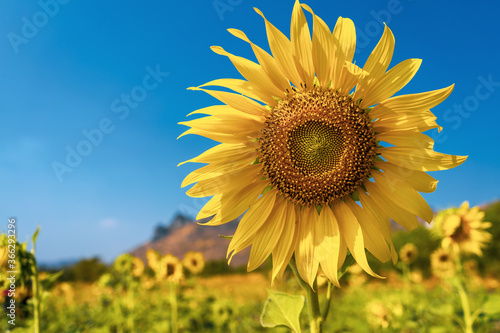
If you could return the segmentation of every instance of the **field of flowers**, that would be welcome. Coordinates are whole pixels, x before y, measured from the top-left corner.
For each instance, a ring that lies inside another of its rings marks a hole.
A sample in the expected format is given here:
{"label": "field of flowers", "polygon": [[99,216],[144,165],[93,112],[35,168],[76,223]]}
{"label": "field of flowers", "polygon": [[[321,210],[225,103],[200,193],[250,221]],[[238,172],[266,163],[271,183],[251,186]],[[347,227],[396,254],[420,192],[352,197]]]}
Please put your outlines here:
{"label": "field of flowers", "polygon": [[[9,298],[8,291],[11,287],[5,274],[9,260],[9,237],[3,234],[1,256],[3,289],[1,330],[16,332],[258,332],[308,331],[308,316],[301,289],[290,269],[286,271],[282,280],[271,287],[270,261],[253,273],[222,272],[218,274],[208,273],[202,253],[188,252],[182,259],[149,250],[146,262],[124,253],[93,282],[61,281],[61,272],[38,272],[34,253],[28,244],[16,244],[15,260],[18,279],[15,284],[15,295]],[[348,260],[341,281],[342,288],[334,288],[320,272],[317,278],[321,305],[324,318],[323,332],[500,332],[500,287],[498,245],[494,240],[479,254],[454,253],[441,246],[445,237],[435,230],[439,224],[438,218],[432,230],[422,226],[411,232],[399,231],[394,234],[394,242],[399,254],[398,264],[370,262],[374,270],[387,278],[377,279],[369,276],[357,265]],[[495,240],[498,235],[499,203],[487,210],[485,218],[495,222],[488,230]],[[11,298],[15,301],[15,326],[9,323]],[[285,308],[291,304],[299,304],[293,316],[294,311]]]}

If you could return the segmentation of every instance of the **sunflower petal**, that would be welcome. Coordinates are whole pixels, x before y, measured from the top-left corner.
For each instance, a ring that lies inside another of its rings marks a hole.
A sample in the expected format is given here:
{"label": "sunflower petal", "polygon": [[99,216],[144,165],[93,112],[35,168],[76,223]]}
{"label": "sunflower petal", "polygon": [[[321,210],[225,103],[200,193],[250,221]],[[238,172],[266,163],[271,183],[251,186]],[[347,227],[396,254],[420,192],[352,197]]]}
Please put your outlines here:
{"label": "sunflower petal", "polygon": [[373,272],[368,263],[365,251],[365,245],[362,228],[356,217],[345,203],[341,201],[339,201],[332,206],[333,212],[337,219],[340,231],[347,246],[358,264],[369,274],[375,277],[384,278]]}
{"label": "sunflower petal", "polygon": [[391,115],[380,118],[372,124],[375,131],[381,133],[395,131],[416,131],[421,132],[436,128],[440,131],[442,129],[436,122],[437,118],[431,111],[427,110],[419,113],[401,114],[394,113]]}
{"label": "sunflower petal", "polygon": [[210,179],[204,180],[198,182],[185,193],[192,197],[203,197],[215,195],[226,192],[228,192],[244,184],[248,184],[261,177],[261,167],[258,165],[251,165],[234,172],[221,175]]}
{"label": "sunflower petal", "polygon": [[236,160],[234,159],[245,158],[247,153],[252,152],[256,154],[256,150],[257,146],[252,143],[246,144],[244,143],[232,144],[223,143],[209,149],[198,156],[184,162],[179,163],[178,166],[189,162],[198,163],[226,163]]}
{"label": "sunflower petal", "polygon": [[398,131],[386,132],[380,133],[376,135],[376,139],[382,141],[392,144],[396,146],[414,146],[423,148],[432,149],[434,145],[434,140],[428,136],[424,134],[418,132],[408,131]]}
{"label": "sunflower petal", "polygon": [[217,46],[212,46],[211,48],[213,52],[222,55],[227,56],[231,61],[235,67],[240,73],[244,77],[250,82],[256,86],[260,86],[266,90],[272,96],[283,98],[285,93],[277,87],[271,80],[267,74],[260,65],[254,62],[242,57],[236,56],[226,51],[221,47]]}
{"label": "sunflower petal", "polygon": [[318,231],[316,236],[317,240],[315,245],[319,248],[317,256],[324,273],[335,286],[340,287],[338,276],[338,268],[341,242],[341,238],[337,221],[331,209],[327,204],[322,208],[318,223]]}
{"label": "sunflower petal", "polygon": [[287,207],[286,200],[281,200],[281,202],[277,202],[273,211],[263,225],[258,231],[256,235],[255,240],[252,245],[247,268],[248,271],[252,271],[261,265],[269,256],[276,245],[283,231],[286,218],[286,209]]}
{"label": "sunflower petal", "polygon": [[311,36],[307,21],[304,14],[301,6],[298,0],[296,0],[295,3],[292,14],[290,35],[291,39],[293,59],[303,82],[305,82],[306,87],[313,87],[314,77],[314,67],[312,57],[312,47]]}
{"label": "sunflower petal", "polygon": [[291,87],[289,81],[285,75],[279,67],[276,60],[268,53],[258,46],[251,42],[244,32],[240,30],[236,29],[228,29],[228,31],[236,37],[241,39],[247,42],[251,45],[253,51],[259,63],[277,87],[283,91],[285,91]]}
{"label": "sunflower petal", "polygon": [[352,62],[356,45],[356,35],[354,23],[348,18],[339,17],[332,34],[333,45],[332,50],[332,59],[335,59],[333,66],[333,71],[332,76],[333,86],[341,88],[343,93],[350,93],[344,89],[345,83],[342,79],[342,73],[345,69],[345,62]]}
{"label": "sunflower petal", "polygon": [[410,213],[402,208],[391,200],[379,186],[370,181],[365,181],[364,185],[370,195],[369,196],[378,207],[382,211],[384,215],[388,216],[396,222],[408,230],[412,230],[418,226],[418,221],[415,215]]}
{"label": "sunflower petal", "polygon": [[445,154],[426,149],[407,147],[388,147],[379,149],[381,154],[387,161],[396,165],[402,166],[412,170],[423,171],[433,171],[449,169],[453,168],[463,163],[467,158],[467,156],[458,156]]}
{"label": "sunflower petal", "polygon": [[390,64],[393,55],[395,40],[391,30],[384,24],[384,30],[383,34],[378,43],[368,58],[363,68],[366,71],[370,73],[370,78],[376,79],[382,76],[386,71]]}
{"label": "sunflower petal", "polygon": [[262,12],[259,9],[255,8],[254,9],[265,21],[266,28],[269,45],[272,53],[278,64],[283,72],[286,76],[295,86],[300,87],[301,79],[294,62],[291,56],[292,54],[292,45],[289,39],[280,31],[266,19]]}
{"label": "sunflower petal", "polygon": [[430,109],[436,106],[446,99],[450,95],[454,88],[454,84],[448,87],[432,91],[422,93],[403,95],[390,98],[377,104],[371,112],[373,118],[380,118],[391,114],[400,112],[409,113],[416,113]]}
{"label": "sunflower petal", "polygon": [[239,94],[232,93],[220,91],[210,90],[203,89],[195,87],[191,87],[190,90],[198,90],[203,91],[226,104],[240,111],[253,115],[260,116],[266,115],[270,112],[265,109],[262,105],[246,97]]}
{"label": "sunflower petal", "polygon": [[268,217],[273,209],[276,198],[276,191],[273,190],[263,195],[248,211],[239,223],[234,235],[228,247],[227,254],[230,262],[234,255],[250,245],[255,234],[267,220]]}
{"label": "sunflower petal", "polygon": [[295,253],[297,269],[301,277],[313,288],[313,284],[315,280],[319,266],[319,260],[317,259],[315,241],[318,225],[318,216],[316,207],[303,207],[301,213],[302,218],[299,220],[298,233],[298,241]]}
{"label": "sunflower petal", "polygon": [[329,28],[325,22],[320,17],[316,16],[310,7],[302,3],[302,7],[313,15],[313,29],[312,50],[313,62],[315,71],[321,86],[327,86],[331,78],[333,62],[331,59],[332,47],[332,36]]}
{"label": "sunflower petal", "polygon": [[408,169],[404,167],[395,165],[389,162],[375,161],[374,165],[393,177],[395,177],[401,180],[411,186],[417,191],[427,193],[434,192],[437,186],[438,181],[434,178],[423,171],[419,171]]}
{"label": "sunflower petal", "polygon": [[382,262],[385,262],[391,259],[391,254],[390,249],[383,236],[377,227],[376,223],[373,223],[372,218],[368,215],[366,211],[353,201],[351,198],[347,197],[346,199],[346,203],[349,208],[356,218],[361,227],[363,234],[366,249]]}
{"label": "sunflower petal", "polygon": [[245,80],[237,79],[218,79],[205,83],[199,87],[212,86],[218,86],[227,88],[251,98],[258,100],[268,105],[276,105],[276,101],[271,95],[271,94],[261,87]]}
{"label": "sunflower petal", "polygon": [[294,204],[287,204],[286,218],[282,234],[276,246],[272,252],[273,269],[272,276],[272,282],[276,279],[280,280],[295,250],[298,237],[295,209],[296,209]]}
{"label": "sunflower petal", "polygon": [[398,64],[391,69],[383,76],[379,79],[375,80],[371,83],[369,88],[367,88],[360,105],[363,109],[383,101],[392,96],[404,87],[414,76],[420,67],[422,60],[420,59],[408,59]]}

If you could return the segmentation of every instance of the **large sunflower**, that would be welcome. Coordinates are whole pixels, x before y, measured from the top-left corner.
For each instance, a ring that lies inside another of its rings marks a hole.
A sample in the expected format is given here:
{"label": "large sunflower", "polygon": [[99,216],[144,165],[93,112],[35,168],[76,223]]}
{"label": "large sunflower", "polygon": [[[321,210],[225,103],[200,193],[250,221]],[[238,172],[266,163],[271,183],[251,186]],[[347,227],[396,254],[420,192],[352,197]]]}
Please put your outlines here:
{"label": "large sunflower", "polygon": [[[391,97],[407,84],[418,70],[422,60],[409,58],[387,71],[393,54],[394,38],[390,29],[386,26],[382,37],[362,69],[352,63],[356,42],[354,23],[349,19],[340,17],[333,31],[307,6],[297,1],[293,9],[290,40],[268,21],[260,11],[255,9],[264,19],[272,55],[250,41],[241,30],[229,29],[230,33],[250,44],[259,63],[228,53],[218,45],[211,48],[215,53],[227,56],[245,79],[219,79],[191,89],[204,91],[224,103],[192,112],[210,116],[180,123],[192,127],[181,135],[198,134],[222,143],[186,162],[209,163],[185,177],[182,187],[196,183],[186,194],[195,197],[213,196],[198,214],[197,219],[213,217],[206,225],[216,226],[232,221],[245,212],[227,250],[230,257],[251,245],[248,271],[257,268],[271,253],[273,261],[272,279],[280,278],[293,254],[301,277],[312,286],[319,267],[334,284],[338,285],[337,271],[344,261],[348,250],[365,271],[376,277],[367,262],[365,248],[381,261],[398,260],[392,243],[389,217],[410,230],[418,225],[417,216],[429,222],[433,217],[432,211],[418,192],[433,192],[438,182],[424,172],[452,168],[462,163],[467,157],[447,155],[433,151],[433,140],[420,132],[439,127],[429,109],[440,103],[451,93],[453,86],[424,93]],[[303,8],[313,15],[312,39]],[[236,92],[205,90],[203,86],[219,86]]]}

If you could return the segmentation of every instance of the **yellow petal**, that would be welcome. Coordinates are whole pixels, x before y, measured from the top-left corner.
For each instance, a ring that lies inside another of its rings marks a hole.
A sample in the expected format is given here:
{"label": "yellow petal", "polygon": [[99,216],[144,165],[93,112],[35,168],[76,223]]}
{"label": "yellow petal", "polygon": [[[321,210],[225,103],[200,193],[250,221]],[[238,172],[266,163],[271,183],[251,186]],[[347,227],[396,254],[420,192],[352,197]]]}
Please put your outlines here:
{"label": "yellow petal", "polygon": [[271,79],[280,90],[285,91],[291,87],[289,81],[278,65],[277,61],[269,54],[261,48],[250,41],[244,32],[240,30],[236,29],[228,29],[229,32],[238,38],[242,39],[250,44],[259,63],[266,72]]}
{"label": "yellow petal", "polygon": [[[195,114],[204,114],[213,116],[221,118],[224,117],[234,116],[233,119],[236,119],[236,117],[256,120],[260,122],[265,122],[265,117],[261,115],[261,116],[252,115],[247,113],[242,112],[231,107],[227,105],[213,105],[211,106],[196,110],[192,112],[187,115],[188,116]],[[242,81],[245,82],[247,81]]]}
{"label": "yellow petal", "polygon": [[448,87],[432,91],[422,93],[403,95],[390,98],[376,105],[370,113],[373,118],[381,118],[389,114],[402,112],[407,113],[416,113],[430,109],[441,103],[443,101],[450,95],[454,88],[454,84]]}
{"label": "yellow petal", "polygon": [[259,230],[256,235],[255,240],[252,245],[247,268],[248,271],[252,271],[258,267],[268,258],[282,234],[286,218],[286,209],[287,207],[286,200],[281,200],[276,203],[273,211],[269,216],[267,220]]}
{"label": "yellow petal", "polygon": [[221,164],[233,161],[242,158],[246,158],[248,153],[255,154],[255,158],[257,156],[256,149],[257,149],[257,145],[253,143],[243,144],[245,143],[231,144],[223,143],[209,149],[198,156],[189,160],[180,163],[178,166],[189,162],[198,163],[221,163]]}
{"label": "yellow petal", "polygon": [[252,182],[261,177],[261,165],[251,165],[240,170],[215,177],[211,179],[199,181],[185,193],[192,197],[203,197],[215,195],[226,192],[229,192],[238,187]]}
{"label": "yellow petal", "polygon": [[336,25],[332,34],[332,59],[334,59],[332,78],[334,88],[341,88],[342,93],[346,94],[350,93],[345,88],[346,83],[343,79],[342,73],[345,69],[345,62],[352,62],[356,45],[356,36],[354,24],[351,19],[339,17],[337,21]]}
{"label": "yellow petal", "polygon": [[365,251],[365,244],[362,229],[356,217],[344,202],[340,201],[333,205],[332,209],[335,216],[336,216],[340,231],[347,246],[358,264],[369,274],[375,277],[384,278],[373,272],[368,263]]}
{"label": "yellow petal", "polygon": [[433,171],[450,169],[463,163],[467,158],[467,156],[463,156],[449,155],[433,151],[433,150],[408,147],[388,147],[379,149],[381,154],[388,162],[414,170],[421,171]]}
{"label": "yellow petal", "polygon": [[382,212],[376,205],[372,198],[363,191],[360,190],[357,192],[361,203],[366,213],[370,216],[372,221],[376,223],[376,227],[383,236],[390,248],[392,260],[395,265],[398,258],[397,252],[394,247],[392,240],[391,231],[391,227],[389,217]]}
{"label": "yellow petal", "polygon": [[217,214],[209,221],[203,225],[217,226],[234,220],[243,214],[259,197],[262,193],[264,189],[268,184],[267,181],[258,180],[247,185],[229,192],[214,196],[200,211],[197,217],[197,219],[205,218]]}
{"label": "yellow petal", "polygon": [[228,247],[227,254],[228,258],[230,255],[229,263],[234,255],[250,245],[253,237],[256,233],[266,221],[274,206],[276,198],[276,191],[272,190],[261,196],[257,202],[249,208],[239,223],[234,235]]}
{"label": "yellow petal", "polygon": [[346,197],[346,203],[348,207],[355,216],[362,229],[366,249],[382,262],[385,262],[391,259],[391,254],[390,249],[384,238],[384,237],[380,231],[377,227],[378,222],[374,221],[374,219],[362,208],[351,199],[352,198]]}
{"label": "yellow petal", "polygon": [[290,37],[291,35],[292,52],[296,67],[302,80],[306,85],[306,87],[312,88],[314,80],[314,67],[312,57],[312,48],[311,35],[309,29],[308,24],[299,1],[296,0],[295,3],[292,14]]}
{"label": "yellow petal", "polygon": [[382,76],[386,71],[390,64],[393,55],[395,40],[391,30],[384,24],[384,30],[383,34],[378,43],[368,58],[363,68],[366,71],[370,73],[370,78],[376,79]]}
{"label": "yellow petal", "polygon": [[313,288],[313,284],[315,280],[319,266],[319,261],[316,256],[316,247],[314,243],[318,226],[318,216],[316,207],[303,207],[301,213],[301,217],[298,222],[299,223],[298,230],[298,241],[295,254],[297,269],[301,277]]}
{"label": "yellow petal", "polygon": [[293,59],[292,54],[292,46],[290,40],[280,31],[267,20],[261,11],[256,8],[254,9],[265,21],[268,40],[271,51],[282,71],[286,76],[295,86],[300,87],[301,79],[298,72]]}
{"label": "yellow petal", "polygon": [[209,116],[184,122],[180,122],[177,124],[188,126],[194,129],[210,132],[235,135],[237,134],[257,132],[264,127],[263,123],[248,117],[234,113],[235,114],[229,115]]}
{"label": "yellow petal", "polygon": [[237,92],[246,96],[260,101],[269,105],[277,105],[275,100],[268,91],[261,87],[245,80],[237,79],[217,79],[204,84],[199,87],[212,86],[218,86],[227,88]]}
{"label": "yellow petal", "polygon": [[296,232],[297,227],[295,209],[295,205],[291,204],[287,204],[286,210],[286,218],[283,231],[276,246],[272,252],[273,269],[272,276],[272,282],[276,279],[280,280],[295,250],[298,237],[298,232]]}
{"label": "yellow petal", "polygon": [[411,170],[404,167],[395,165],[389,162],[375,161],[374,165],[382,170],[386,173],[401,180],[411,186],[416,190],[420,192],[429,193],[435,191],[438,181],[431,176],[426,173],[422,171]]}
{"label": "yellow petal", "polygon": [[437,128],[441,131],[441,127],[436,122],[436,116],[431,111],[427,110],[419,113],[402,114],[393,113],[391,116],[387,115],[373,122],[373,127],[375,131],[381,133],[395,131],[415,131],[422,132],[430,129]]}
{"label": "yellow petal", "polygon": [[185,177],[180,187],[184,187],[186,186],[202,180],[210,179],[221,175],[241,169],[249,165],[253,162],[252,155],[250,155],[245,159],[239,159],[229,163],[217,164],[210,164],[193,171]]}
{"label": "yellow petal", "polygon": [[380,79],[374,80],[366,90],[360,105],[360,107],[364,109],[372,105],[379,103],[392,96],[401,89],[411,80],[418,70],[421,64],[421,59],[408,59],[396,65],[381,77]]}
{"label": "yellow petal", "polygon": [[410,131],[394,131],[388,132],[380,133],[376,135],[376,139],[382,141],[392,144],[396,146],[414,146],[422,148],[432,149],[434,145],[434,140],[428,136],[424,134],[418,132]]}
{"label": "yellow petal", "polygon": [[231,61],[235,67],[240,73],[244,77],[250,82],[255,85],[263,88],[270,94],[268,95],[283,98],[285,93],[277,87],[272,81],[262,67],[254,62],[242,57],[236,56],[226,51],[221,47],[217,46],[212,46],[211,49],[214,52],[221,55],[227,56]]}
{"label": "yellow petal", "polygon": [[416,216],[403,209],[391,200],[379,186],[370,181],[365,181],[364,185],[370,195],[369,196],[373,201],[380,211],[382,211],[384,215],[388,216],[396,222],[408,230],[412,230],[418,226],[418,222]]}
{"label": "yellow petal", "polygon": [[198,90],[203,91],[207,93],[221,101],[226,104],[240,111],[253,115],[260,116],[267,115],[269,112],[260,104],[244,96],[238,94],[220,91],[209,90],[193,87],[190,88],[190,90]]}
{"label": "yellow petal", "polygon": [[427,203],[418,192],[409,185],[389,175],[384,174],[379,171],[374,170],[372,173],[376,185],[380,187],[384,192],[384,194],[400,207],[411,213],[421,217],[421,218],[430,223],[433,219],[433,212]]}
{"label": "yellow petal", "polygon": [[341,242],[341,238],[337,221],[331,209],[327,204],[321,209],[316,237],[317,238],[315,246],[318,246],[317,257],[324,272],[331,282],[338,287],[340,287],[338,279],[338,268]]}
{"label": "yellow petal", "polygon": [[331,59],[332,47],[332,36],[329,28],[325,22],[320,17],[316,16],[310,7],[304,4],[301,6],[313,15],[313,28],[312,51],[314,69],[321,86],[327,86],[331,78],[333,67],[333,60]]}
{"label": "yellow petal", "polygon": [[194,128],[190,128],[181,134],[177,139],[186,135],[193,134],[202,136],[213,140],[218,142],[225,143],[234,144],[247,142],[253,140],[258,137],[259,131],[229,134],[223,133],[217,133],[198,129]]}

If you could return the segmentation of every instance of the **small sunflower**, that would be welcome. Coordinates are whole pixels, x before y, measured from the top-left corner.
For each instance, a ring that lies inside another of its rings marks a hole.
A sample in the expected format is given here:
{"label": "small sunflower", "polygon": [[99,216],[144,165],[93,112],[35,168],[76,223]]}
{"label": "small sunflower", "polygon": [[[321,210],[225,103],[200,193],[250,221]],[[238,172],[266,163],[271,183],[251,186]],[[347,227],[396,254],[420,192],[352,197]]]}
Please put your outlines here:
{"label": "small sunflower", "polygon": [[184,278],[183,267],[181,263],[178,258],[170,254],[168,254],[161,258],[158,264],[157,279],[160,280],[165,280],[172,283],[179,284]]}
{"label": "small sunflower", "polygon": [[[193,197],[213,196],[199,212],[197,219],[212,218],[206,225],[216,226],[232,221],[244,213],[227,251],[230,258],[245,248],[251,246],[247,270],[257,269],[271,254],[273,259],[272,279],[281,277],[290,259],[294,254],[299,275],[312,286],[320,265],[331,282],[339,286],[337,272],[344,262],[348,250],[367,273],[379,277],[368,265],[365,248],[381,261],[398,260],[391,238],[390,218],[410,230],[418,225],[417,216],[429,222],[433,219],[433,212],[419,193],[435,191],[437,181],[424,172],[453,168],[465,161],[466,157],[442,154],[433,150],[434,140],[420,132],[439,127],[430,109],[442,102],[452,91],[453,86],[429,92],[392,97],[413,78],[421,64],[421,59],[405,60],[387,71],[394,51],[394,37],[387,25],[379,42],[362,68],[353,63],[356,40],[354,23],[349,19],[340,17],[333,30],[306,5],[296,1],[292,13],[290,39],[269,22],[257,8],[265,23],[271,54],[256,45],[240,30],[229,29],[230,33],[250,44],[258,63],[232,54],[217,46],[212,47],[213,52],[227,57],[245,79],[218,79],[192,89],[206,92],[223,103],[192,112],[206,117],[179,123],[191,127],[181,135],[197,134],[222,143],[185,162],[209,163],[185,177],[181,187],[196,183],[186,194]],[[313,15],[312,39],[303,9]],[[205,86],[219,86],[236,92],[209,90]]]}
{"label": "small sunflower", "polygon": [[415,261],[415,260],[418,255],[418,250],[416,246],[412,243],[406,243],[400,250],[399,254],[399,258],[405,263],[410,264]]}
{"label": "small sunflower", "polygon": [[452,277],[455,273],[455,264],[452,255],[448,250],[443,248],[439,248],[431,254],[431,265],[434,275],[441,277]]}
{"label": "small sunflower", "polygon": [[191,273],[193,274],[197,274],[201,272],[203,270],[205,263],[203,255],[201,252],[193,252],[191,251],[186,253],[182,261],[183,266]]}
{"label": "small sunflower", "polygon": [[469,202],[464,202],[460,208],[453,208],[445,210],[437,215],[435,221],[435,227],[440,235],[443,237],[442,244],[444,248],[451,248],[455,251],[462,253],[471,253],[482,257],[482,250],[491,239],[491,234],[484,230],[492,226],[490,222],[482,222],[485,214],[479,207],[474,207],[469,209]]}
{"label": "small sunflower", "polygon": [[145,267],[144,262],[140,259],[136,257],[134,257],[133,260],[132,275],[135,277],[139,277],[144,273]]}
{"label": "small sunflower", "polygon": [[119,256],[115,261],[113,266],[116,271],[121,274],[128,274],[132,272],[133,266],[134,257],[127,253]]}
{"label": "small sunflower", "polygon": [[158,264],[161,258],[161,254],[156,251],[152,249],[148,249],[146,253],[146,257],[147,259],[148,265],[152,270],[156,272],[157,270]]}

